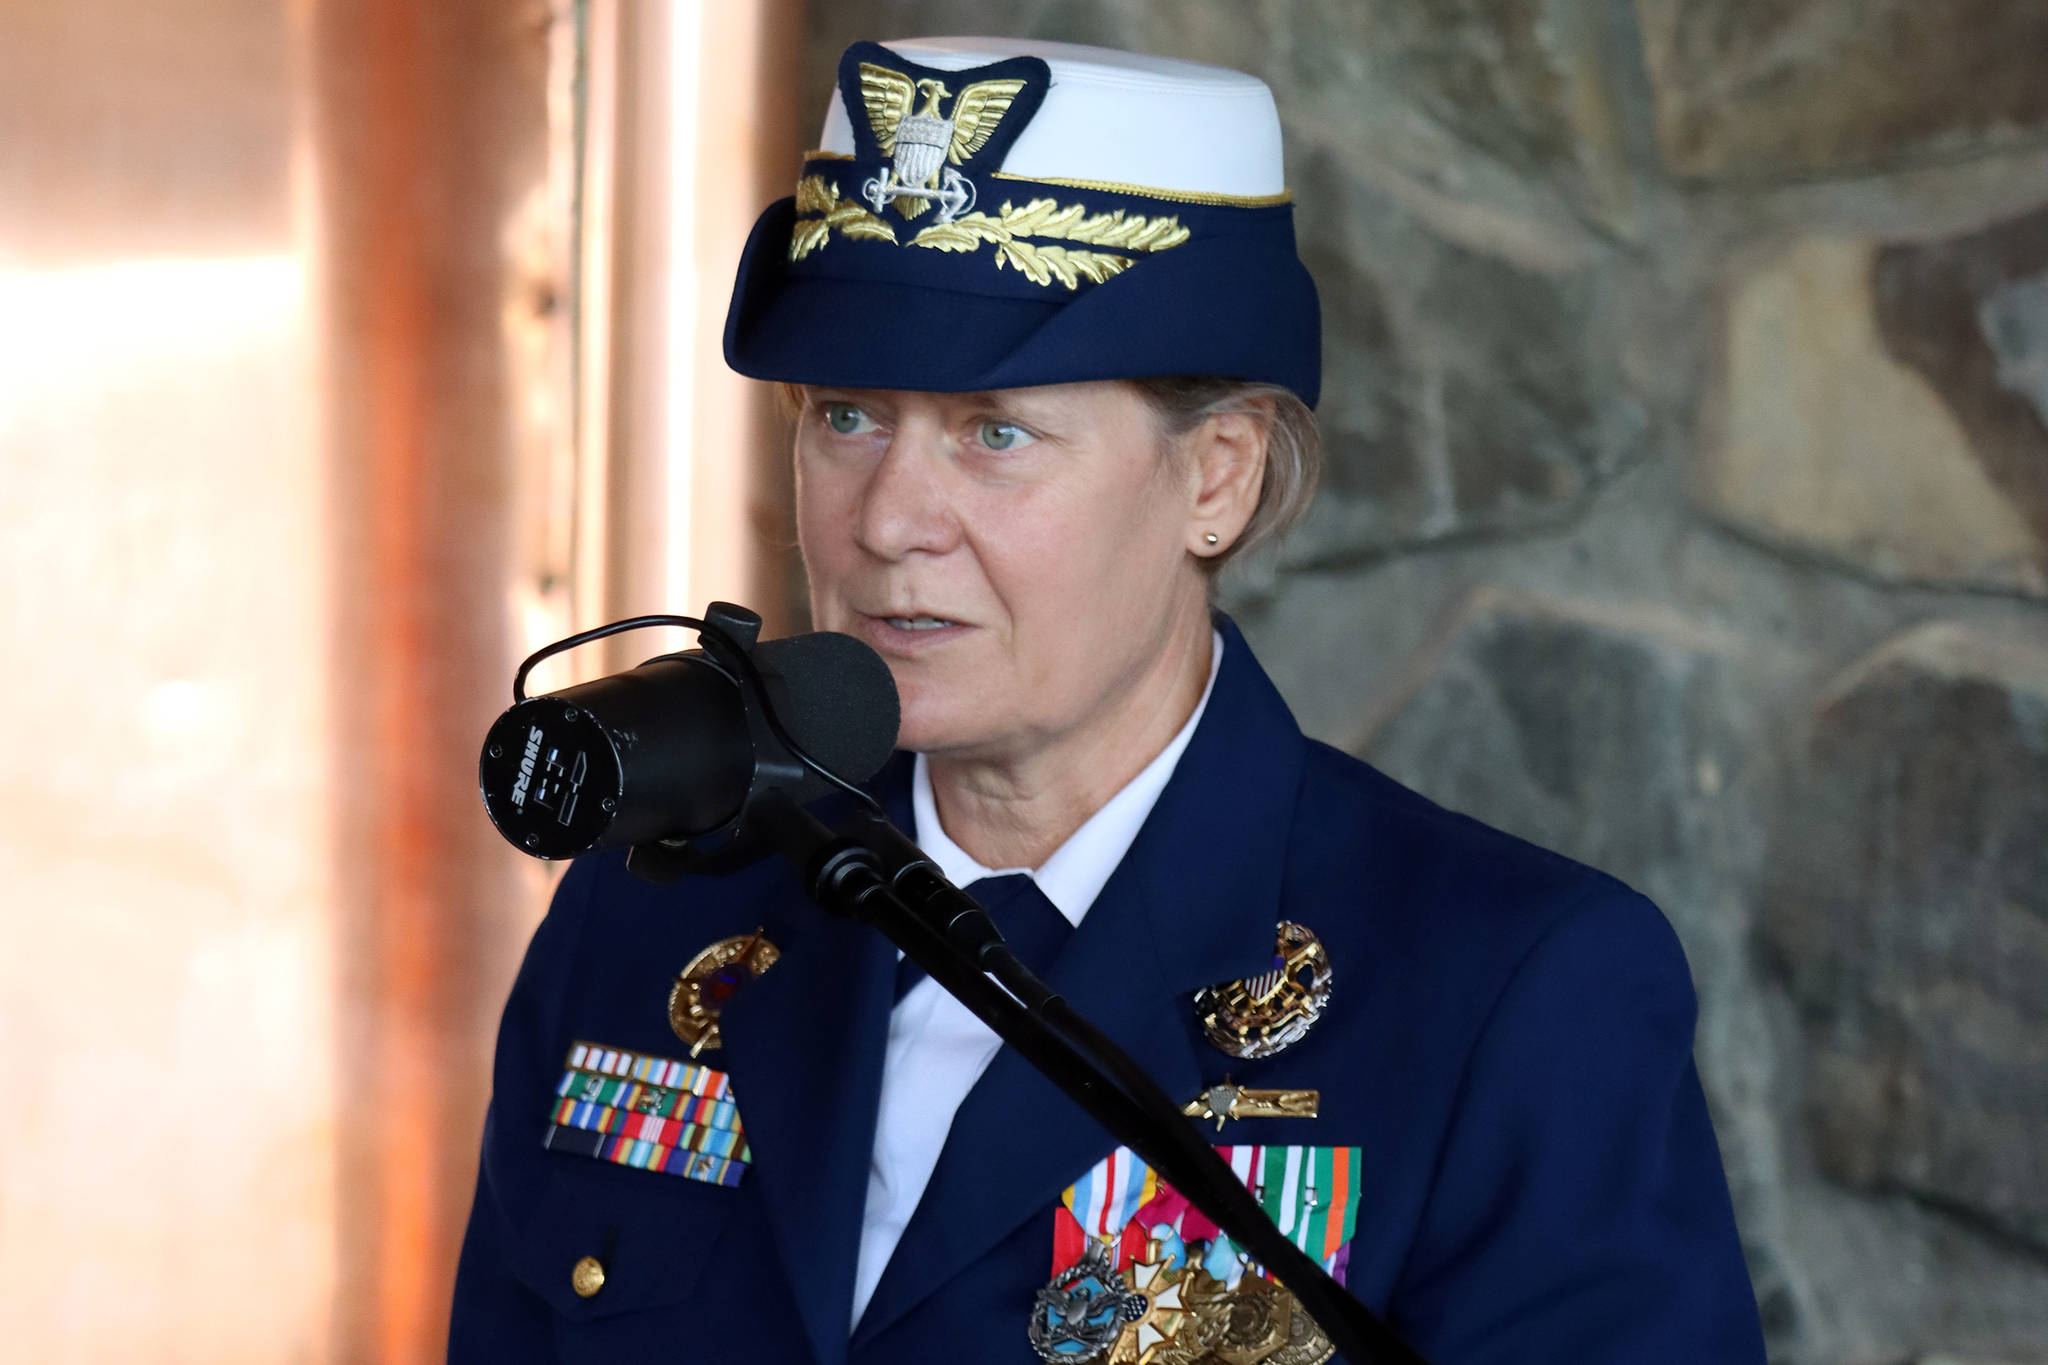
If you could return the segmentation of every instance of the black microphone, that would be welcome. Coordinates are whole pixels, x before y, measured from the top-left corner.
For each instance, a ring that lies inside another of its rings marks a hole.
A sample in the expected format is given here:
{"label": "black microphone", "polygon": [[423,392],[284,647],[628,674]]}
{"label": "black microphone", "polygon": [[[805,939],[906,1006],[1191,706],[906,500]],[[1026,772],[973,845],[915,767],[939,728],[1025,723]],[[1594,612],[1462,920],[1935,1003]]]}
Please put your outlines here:
{"label": "black microphone", "polygon": [[[701,648],[655,658],[628,671],[517,702],[490,727],[479,763],[480,789],[489,818],[509,843],[538,858],[563,859],[601,848],[692,839],[722,830],[765,785],[779,787],[801,803],[835,790],[825,779],[786,762],[730,663]],[[753,644],[760,619],[744,609],[716,603],[706,614],[751,660],[767,692],[774,716],[797,747],[849,784],[865,781],[882,768],[893,750],[899,724],[898,696],[885,662],[870,647],[846,634],[819,632]]]}

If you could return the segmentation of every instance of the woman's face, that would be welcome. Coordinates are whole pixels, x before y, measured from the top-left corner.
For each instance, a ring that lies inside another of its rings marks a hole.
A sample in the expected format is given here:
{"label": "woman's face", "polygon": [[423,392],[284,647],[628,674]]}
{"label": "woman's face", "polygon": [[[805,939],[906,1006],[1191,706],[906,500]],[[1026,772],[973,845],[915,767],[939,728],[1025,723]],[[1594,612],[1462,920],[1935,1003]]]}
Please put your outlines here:
{"label": "woman's face", "polygon": [[1170,687],[1169,646],[1197,622],[1206,641],[1206,588],[1188,548],[1197,477],[1165,452],[1147,401],[1129,385],[1100,381],[966,395],[820,388],[806,390],[796,438],[798,524],[816,626],[861,637],[886,659],[902,698],[902,748],[993,761],[1017,760],[1115,712],[1155,678]]}

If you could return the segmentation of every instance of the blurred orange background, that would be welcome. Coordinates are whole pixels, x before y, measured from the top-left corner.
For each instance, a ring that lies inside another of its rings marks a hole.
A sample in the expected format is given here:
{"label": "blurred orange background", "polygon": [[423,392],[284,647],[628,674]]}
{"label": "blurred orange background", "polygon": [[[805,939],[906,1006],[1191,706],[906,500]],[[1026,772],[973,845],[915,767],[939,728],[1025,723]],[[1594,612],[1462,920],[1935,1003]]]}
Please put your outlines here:
{"label": "blurred orange background", "polygon": [[[456,1246],[469,1204],[496,1014],[552,878],[497,840],[473,795],[476,748],[522,654],[582,624],[729,596],[785,618],[784,522],[773,416],[719,362],[717,334],[740,241],[799,148],[795,120],[758,73],[796,29],[793,3],[621,4],[606,0],[6,1],[0,4],[0,548],[13,741],[0,807],[0,1087],[14,1102],[0,1137],[0,1312],[12,1361],[401,1361],[439,1358]],[[668,642],[646,637],[550,667],[554,686]]]}

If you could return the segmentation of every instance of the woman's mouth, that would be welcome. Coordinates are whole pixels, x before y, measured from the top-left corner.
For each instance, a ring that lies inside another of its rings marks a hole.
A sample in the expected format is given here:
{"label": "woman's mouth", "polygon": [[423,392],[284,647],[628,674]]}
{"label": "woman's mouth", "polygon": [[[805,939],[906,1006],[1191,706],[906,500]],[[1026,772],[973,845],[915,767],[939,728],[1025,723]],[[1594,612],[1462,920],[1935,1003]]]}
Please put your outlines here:
{"label": "woman's mouth", "polygon": [[954,619],[927,613],[862,615],[863,633],[870,644],[885,654],[906,656],[935,648],[965,635],[971,627]]}

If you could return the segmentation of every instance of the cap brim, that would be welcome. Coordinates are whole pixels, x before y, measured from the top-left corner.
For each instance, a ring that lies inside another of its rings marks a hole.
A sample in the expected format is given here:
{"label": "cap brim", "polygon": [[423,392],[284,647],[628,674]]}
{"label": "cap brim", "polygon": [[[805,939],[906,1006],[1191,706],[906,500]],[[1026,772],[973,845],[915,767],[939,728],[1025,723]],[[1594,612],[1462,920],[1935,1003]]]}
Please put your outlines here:
{"label": "cap brim", "polygon": [[889,278],[852,278],[813,271],[793,272],[787,262],[795,200],[785,198],[758,219],[741,262],[725,329],[725,357],[735,371],[756,379],[848,387],[963,392],[1079,381],[1199,374],[1277,383],[1315,406],[1321,378],[1318,310],[1314,284],[1293,253],[1291,240],[1266,248],[1242,238],[1187,244],[1149,257],[1113,278],[1074,294],[1032,298],[933,288]]}

